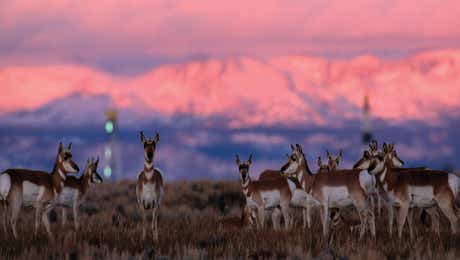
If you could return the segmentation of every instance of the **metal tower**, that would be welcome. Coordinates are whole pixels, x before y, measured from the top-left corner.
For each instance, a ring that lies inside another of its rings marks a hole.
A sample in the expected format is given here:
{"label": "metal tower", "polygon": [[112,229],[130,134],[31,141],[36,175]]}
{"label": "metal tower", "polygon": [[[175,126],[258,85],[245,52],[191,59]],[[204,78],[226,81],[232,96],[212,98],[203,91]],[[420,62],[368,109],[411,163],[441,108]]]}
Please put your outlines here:
{"label": "metal tower", "polygon": [[105,164],[103,169],[103,173],[106,179],[115,180],[121,178],[121,163],[119,143],[118,112],[114,109],[110,109],[106,111],[106,120],[104,126],[105,133],[108,135],[108,139],[104,149]]}
{"label": "metal tower", "polygon": [[373,136],[371,132],[371,122],[370,109],[369,98],[367,94],[364,97],[363,113],[362,124],[362,144],[364,145],[368,145],[373,138]]}

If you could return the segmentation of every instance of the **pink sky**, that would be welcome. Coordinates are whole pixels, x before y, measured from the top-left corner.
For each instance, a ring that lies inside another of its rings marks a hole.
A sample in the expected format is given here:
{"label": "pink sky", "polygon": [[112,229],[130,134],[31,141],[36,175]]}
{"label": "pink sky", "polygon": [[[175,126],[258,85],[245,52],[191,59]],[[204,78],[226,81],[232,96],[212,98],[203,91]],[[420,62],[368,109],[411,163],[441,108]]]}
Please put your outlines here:
{"label": "pink sky", "polygon": [[[437,121],[439,114],[457,109],[460,105],[460,3],[454,0],[438,1],[432,0],[326,1],[322,0],[258,1],[163,1],[151,0],[129,1],[73,1],[69,0],[27,1],[0,1],[0,113],[37,108],[52,100],[77,92],[87,94],[108,94],[119,107],[132,107],[140,104],[165,114],[184,113],[206,116],[226,114],[234,118],[232,125],[272,124],[288,119],[293,122],[300,120],[324,124],[333,121],[317,111],[322,105],[330,107],[329,116],[333,118],[338,115],[348,118],[356,118],[358,114],[352,107],[361,107],[364,93],[373,95],[373,114],[384,119],[427,119]],[[343,103],[351,108],[336,107],[336,103]],[[255,110],[247,116],[248,107]]]}
{"label": "pink sky", "polygon": [[119,62],[125,57],[135,58],[148,57],[174,60],[199,54],[207,56],[218,57],[233,55],[267,56],[313,54],[348,57],[357,54],[399,55],[420,50],[459,47],[460,37],[460,3],[455,0],[438,1],[434,0],[357,0],[353,1],[295,0],[214,1],[150,0],[128,1],[51,0],[39,1],[6,0],[0,2],[0,65],[39,63],[84,62],[93,64]]}

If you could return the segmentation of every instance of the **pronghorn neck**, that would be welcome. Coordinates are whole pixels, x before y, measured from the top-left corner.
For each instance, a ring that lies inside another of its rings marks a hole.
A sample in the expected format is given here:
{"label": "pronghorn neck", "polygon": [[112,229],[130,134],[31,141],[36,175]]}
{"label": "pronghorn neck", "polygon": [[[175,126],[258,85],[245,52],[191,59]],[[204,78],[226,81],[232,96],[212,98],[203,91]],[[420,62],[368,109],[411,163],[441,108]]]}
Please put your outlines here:
{"label": "pronghorn neck", "polygon": [[91,183],[91,171],[89,167],[86,167],[84,171],[83,175],[81,179],[81,186],[83,193],[87,193],[86,192],[89,187]]}
{"label": "pronghorn neck", "polygon": [[298,171],[297,176],[298,180],[300,183],[303,189],[307,191],[310,189],[311,185],[312,181],[313,183],[314,176],[311,171],[306,160],[305,156],[303,154],[302,159],[303,159]]}
{"label": "pronghorn neck", "polygon": [[60,160],[59,155],[58,155],[55,162],[52,173],[51,172],[52,177],[53,187],[54,191],[58,193],[61,192],[62,188],[64,187],[64,183],[66,179],[66,173],[64,169],[63,168],[62,163]]}
{"label": "pronghorn neck", "polygon": [[243,194],[246,196],[248,196],[249,188],[251,182],[251,178],[248,176],[247,180],[245,181],[242,180],[241,182],[242,186]]}
{"label": "pronghorn neck", "polygon": [[153,161],[149,162],[151,161],[145,160],[144,163],[144,172],[149,172],[153,171],[154,167],[154,165]]}

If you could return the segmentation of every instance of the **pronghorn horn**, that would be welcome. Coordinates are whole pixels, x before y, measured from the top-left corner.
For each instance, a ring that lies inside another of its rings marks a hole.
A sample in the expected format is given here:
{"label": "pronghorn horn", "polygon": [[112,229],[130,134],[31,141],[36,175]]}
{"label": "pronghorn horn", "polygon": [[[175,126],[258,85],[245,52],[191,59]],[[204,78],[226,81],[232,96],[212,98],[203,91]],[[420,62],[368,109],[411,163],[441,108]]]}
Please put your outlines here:
{"label": "pronghorn horn", "polygon": [[160,135],[158,131],[156,131],[156,134],[154,138],[154,142],[157,143],[159,141],[160,137]]}
{"label": "pronghorn horn", "polygon": [[142,132],[141,130],[140,135],[141,142],[145,142],[145,137],[143,131]]}
{"label": "pronghorn horn", "polygon": [[90,162],[90,158],[87,159],[87,164],[91,163]]}
{"label": "pronghorn horn", "polygon": [[96,160],[95,165],[97,166],[99,162],[99,155]]}
{"label": "pronghorn horn", "polygon": [[342,157],[343,153],[343,151],[341,148],[339,151],[338,157]]}
{"label": "pronghorn horn", "polygon": [[331,155],[327,149],[326,152],[327,156],[330,160],[332,156]]}
{"label": "pronghorn horn", "polygon": [[293,144],[290,145],[292,150],[293,152],[295,149],[294,145]]}
{"label": "pronghorn horn", "polygon": [[72,146],[72,142],[70,142],[68,146],[68,150],[70,150]]}
{"label": "pronghorn horn", "polygon": [[322,161],[320,155],[317,160],[317,163],[320,168],[322,165]]}
{"label": "pronghorn horn", "polygon": [[383,144],[383,148],[382,149],[385,154],[388,150],[388,147],[385,141]]}
{"label": "pronghorn horn", "polygon": [[248,160],[249,165],[250,164],[252,163],[252,159],[253,155],[251,153]]}
{"label": "pronghorn horn", "polygon": [[60,142],[58,146],[58,152],[60,153],[62,151],[63,147],[62,142]]}
{"label": "pronghorn horn", "polygon": [[296,144],[296,146],[299,152],[302,153],[303,153],[303,152],[302,148],[300,144]]}
{"label": "pronghorn horn", "polygon": [[241,162],[238,154],[236,156],[236,164],[239,165],[240,165]]}

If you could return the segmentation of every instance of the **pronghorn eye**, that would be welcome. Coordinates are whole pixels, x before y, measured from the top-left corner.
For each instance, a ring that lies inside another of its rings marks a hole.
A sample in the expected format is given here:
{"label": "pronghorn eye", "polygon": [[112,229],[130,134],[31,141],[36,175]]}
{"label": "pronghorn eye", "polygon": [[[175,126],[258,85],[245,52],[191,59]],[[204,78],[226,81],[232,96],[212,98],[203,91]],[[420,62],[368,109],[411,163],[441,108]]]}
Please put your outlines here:
{"label": "pronghorn eye", "polygon": [[297,159],[295,155],[292,155],[291,158],[293,161],[297,161],[295,160]]}

